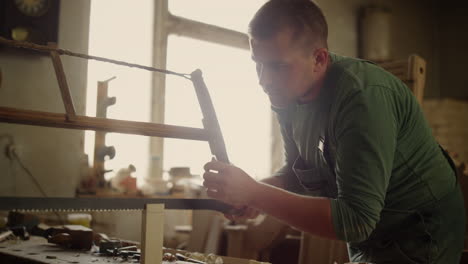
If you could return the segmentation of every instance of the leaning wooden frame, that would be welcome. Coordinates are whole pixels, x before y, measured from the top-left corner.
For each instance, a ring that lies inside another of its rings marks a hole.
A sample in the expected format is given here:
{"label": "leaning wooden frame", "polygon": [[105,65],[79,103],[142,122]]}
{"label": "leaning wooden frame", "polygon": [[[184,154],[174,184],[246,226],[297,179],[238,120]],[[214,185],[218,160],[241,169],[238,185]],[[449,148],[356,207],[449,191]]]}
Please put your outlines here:
{"label": "leaning wooden frame", "polygon": [[[220,161],[229,163],[227,152],[215,110],[207,88],[202,76],[202,72],[198,69],[190,74],[184,74],[171,71],[94,56],[76,53],[58,48],[53,43],[47,46],[30,43],[11,40],[0,37],[0,44],[13,47],[33,50],[44,53],[49,53],[54,67],[65,109],[65,114],[36,111],[7,107],[0,107],[0,122],[12,123],[39,126],[111,132],[158,137],[177,138],[182,139],[206,141],[208,142],[212,154]],[[192,82],[199,102],[203,117],[203,129],[145,122],[129,121],[76,115],[74,106],[61,60],[59,55],[67,55],[87,59],[91,59],[115,64],[130,67],[135,67],[141,69],[159,73],[176,75],[187,79]]]}
{"label": "leaning wooden frame", "polygon": [[[65,109],[65,114],[29,110],[0,106],[0,122],[50,127],[123,133],[139,135],[207,141],[212,154],[220,161],[229,163],[228,157],[224,141],[214,107],[207,88],[202,76],[202,72],[198,69],[190,74],[183,74],[161,69],[145,66],[99,57],[76,53],[56,48],[55,43],[47,46],[10,40],[0,37],[0,44],[18,48],[29,49],[49,54],[52,60]],[[74,106],[61,60],[59,55],[65,55],[95,60],[167,74],[171,74],[185,78],[192,82],[199,102],[203,117],[203,129],[145,122],[141,122],[82,116],[76,114]],[[164,204],[147,204],[147,208],[143,211],[142,226],[142,263],[155,263],[162,259],[162,237]],[[157,234],[151,236],[146,233]]]}
{"label": "leaning wooden frame", "polygon": [[423,102],[424,91],[426,76],[426,61],[421,57],[415,54],[412,54],[406,59],[399,60],[380,63],[379,66],[383,68],[394,75],[399,79],[404,82],[414,95],[421,106]]}

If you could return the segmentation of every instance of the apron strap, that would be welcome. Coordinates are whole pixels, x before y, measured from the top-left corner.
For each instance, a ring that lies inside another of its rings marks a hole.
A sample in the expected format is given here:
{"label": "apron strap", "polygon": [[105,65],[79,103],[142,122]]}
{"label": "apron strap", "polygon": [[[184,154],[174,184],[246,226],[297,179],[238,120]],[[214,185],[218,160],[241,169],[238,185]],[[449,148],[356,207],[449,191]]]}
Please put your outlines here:
{"label": "apron strap", "polygon": [[444,156],[448,162],[450,166],[454,172],[457,182],[458,184],[459,178],[459,177],[457,169],[455,164],[453,160],[445,149],[439,144],[438,144],[440,149],[442,152]]}

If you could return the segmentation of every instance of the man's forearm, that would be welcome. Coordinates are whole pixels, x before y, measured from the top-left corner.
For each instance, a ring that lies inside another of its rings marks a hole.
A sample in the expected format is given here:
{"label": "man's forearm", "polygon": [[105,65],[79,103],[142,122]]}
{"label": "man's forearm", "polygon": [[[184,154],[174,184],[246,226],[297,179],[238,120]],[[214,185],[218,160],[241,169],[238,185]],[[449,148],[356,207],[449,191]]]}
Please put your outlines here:
{"label": "man's forearm", "polygon": [[331,213],[330,200],[326,198],[303,196],[286,191],[264,183],[258,183],[255,192],[256,194],[251,202],[251,206],[260,210],[288,224],[306,232],[322,237],[330,239],[337,239],[334,229]]}
{"label": "man's forearm", "polygon": [[217,161],[212,161],[205,164],[204,182],[203,184],[207,189],[208,196],[235,205],[246,205],[270,215],[288,224],[306,232],[323,237],[336,240],[331,213],[331,200],[324,198],[319,198],[299,195],[274,186],[272,185],[284,185],[279,179],[286,177],[279,177],[266,179],[262,182],[256,181],[243,170],[232,165]]}
{"label": "man's forearm", "polygon": [[278,188],[285,189],[285,185],[284,178],[279,176],[270,176],[270,177],[262,179],[260,182],[274,186]]}

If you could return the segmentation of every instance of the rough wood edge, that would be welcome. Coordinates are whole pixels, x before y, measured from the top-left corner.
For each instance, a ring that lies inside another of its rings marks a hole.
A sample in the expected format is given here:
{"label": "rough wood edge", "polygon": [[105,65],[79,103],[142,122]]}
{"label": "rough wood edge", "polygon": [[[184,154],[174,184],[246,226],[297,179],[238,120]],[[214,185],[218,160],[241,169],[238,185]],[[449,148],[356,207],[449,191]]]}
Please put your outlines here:
{"label": "rough wood edge", "polygon": [[46,112],[28,110],[5,107],[0,107],[0,122],[12,123],[39,126],[63,128],[83,130],[89,130],[111,132],[148,136],[159,137],[176,138],[192,140],[208,141],[210,137],[208,132],[204,129],[198,128],[185,127],[145,122],[120,120],[83,116],[77,115],[72,123],[68,121],[65,114]]}

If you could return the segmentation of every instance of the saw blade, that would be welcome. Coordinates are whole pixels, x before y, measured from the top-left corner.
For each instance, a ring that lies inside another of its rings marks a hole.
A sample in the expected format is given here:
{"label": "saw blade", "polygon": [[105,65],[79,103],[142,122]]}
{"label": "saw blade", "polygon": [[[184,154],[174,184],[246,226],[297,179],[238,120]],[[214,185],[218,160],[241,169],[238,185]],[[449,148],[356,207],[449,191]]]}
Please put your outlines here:
{"label": "saw blade", "polygon": [[212,210],[225,213],[230,212],[234,209],[229,205],[213,199],[170,199],[148,198],[60,198],[50,197],[46,198],[42,197],[0,197],[0,210],[9,211],[49,211],[53,212],[80,211],[105,211],[128,210],[144,210],[146,204],[164,204],[166,209],[191,210]]}

